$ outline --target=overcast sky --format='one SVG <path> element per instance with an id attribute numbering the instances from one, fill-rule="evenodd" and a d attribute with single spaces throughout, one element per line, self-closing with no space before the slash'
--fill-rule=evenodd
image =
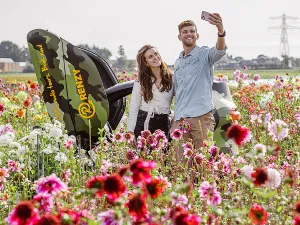
<path id="1" fill-rule="evenodd" d="M 260 54 L 279 57 L 280 31 L 269 31 L 268 27 L 281 25 L 281 20 L 275 21 L 268 19 L 273 16 L 280 16 L 284 13 L 290 16 L 300 17 L 300 0 L 190 0 L 78 0 L 0 0 L 1 11 L 0 16 L 0 41 L 10 40 L 21 46 L 26 44 L 26 36 L 29 31 L 36 28 L 47 29 L 76 45 L 81 43 L 94 44 L 100 47 L 105 47 L 112 51 L 114 59 L 117 54 L 118 46 L 122 44 L 125 50 L 127 57 L 131 59 L 135 58 L 138 49 L 145 44 L 151 44 L 157 47 L 164 60 L 169 64 L 173 64 L 182 49 L 182 45 L 177 38 L 178 31 L 176 26 L 183 20 L 191 19 L 197 24 L 200 37 L 197 43 L 201 45 L 213 46 L 217 39 L 217 31 L 216 27 L 200 19 L 201 11 L 218 12 L 222 16 L 225 29 L 227 33 L 226 40 L 228 47 L 228 53 L 234 56 L 241 56 L 247 59 L 256 57 Z M 300 57 L 300 31 L 289 31 L 290 56 Z M 295 21 L 287 20 L 289 25 L 300 27 L 300 19 Z"/>

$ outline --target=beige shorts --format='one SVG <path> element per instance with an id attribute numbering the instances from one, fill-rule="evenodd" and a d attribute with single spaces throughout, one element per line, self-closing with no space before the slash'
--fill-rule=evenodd
<path id="1" fill-rule="evenodd" d="M 188 122 L 190 124 L 191 128 L 190 127 L 190 132 L 188 133 L 183 134 L 183 142 L 187 142 L 190 138 L 194 144 L 195 152 L 199 152 L 199 150 L 203 145 L 203 141 L 208 139 L 207 138 L 207 131 L 209 130 L 213 132 L 214 130 L 215 125 L 215 121 L 214 116 L 212 111 L 211 111 L 201 116 L 187 118 L 183 119 Z M 175 147 L 177 161 L 179 161 L 183 160 L 183 149 L 181 145 L 177 147 Z M 170 133 L 172 133 L 174 129 L 179 128 L 180 121 L 173 121 Z M 200 120 L 200 125 L 199 123 Z"/>

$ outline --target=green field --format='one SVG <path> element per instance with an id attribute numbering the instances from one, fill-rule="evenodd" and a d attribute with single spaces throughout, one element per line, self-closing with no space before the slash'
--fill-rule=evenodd
<path id="1" fill-rule="evenodd" d="M 3 82 L 4 82 L 8 81 L 12 83 L 19 82 L 26 82 L 27 80 L 36 81 L 36 77 L 34 73 L 14 73 L 12 74 L 0 74 L 0 80 L 1 78 Z"/>
<path id="2" fill-rule="evenodd" d="M 291 69 L 287 70 L 248 70 L 243 72 L 245 73 L 249 73 L 252 75 L 256 74 L 260 74 L 262 80 L 263 79 L 269 79 L 273 78 L 277 75 L 279 75 L 283 76 L 289 74 L 287 75 L 294 76 L 300 76 L 300 69 Z M 34 73 L 14 73 L 12 74 L 0 74 L 0 79 L 5 82 L 8 81 L 15 83 L 13 82 L 23 82 L 28 80 L 35 81 L 36 81 L 36 77 Z M 227 74 L 230 80 L 233 79 L 232 75 L 234 71 L 232 70 L 221 70 L 219 71 L 214 71 L 215 75 L 222 74 L 224 75 Z M 130 72 L 127 73 L 131 74 Z"/>

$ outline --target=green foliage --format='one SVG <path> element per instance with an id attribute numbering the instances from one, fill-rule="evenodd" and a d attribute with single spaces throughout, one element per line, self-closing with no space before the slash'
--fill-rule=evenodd
<path id="1" fill-rule="evenodd" d="M 114 68 L 127 69 L 128 63 L 129 63 L 127 59 L 127 57 L 125 53 L 124 47 L 121 45 L 120 44 L 118 51 L 119 57 L 117 57 L 117 62 L 113 64 L 113 66 Z"/>
<path id="2" fill-rule="evenodd" d="M 34 69 L 33 65 L 28 62 L 27 62 L 25 67 L 22 72 L 25 73 L 34 73 L 35 72 Z"/>
<path id="3" fill-rule="evenodd" d="M 27 61 L 31 62 L 31 60 L 29 52 L 27 47 L 23 47 L 21 48 L 16 44 L 10 41 L 2 41 L 0 44 L 0 58 L 11 58 L 13 61 L 18 62 L 23 62 Z"/>
<path id="4" fill-rule="evenodd" d="M 106 60 L 109 60 L 112 55 L 112 54 L 110 50 L 104 47 L 105 48 L 100 48 L 94 45 L 92 46 L 87 45 L 89 44 L 81 44 L 77 46 L 91 51 L 95 53 L 101 57 Z"/>

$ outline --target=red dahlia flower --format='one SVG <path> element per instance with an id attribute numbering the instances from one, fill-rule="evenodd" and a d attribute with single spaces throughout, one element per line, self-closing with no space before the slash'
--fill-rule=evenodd
<path id="1" fill-rule="evenodd" d="M 252 221 L 253 224 L 257 224 L 262 225 L 267 223 L 268 219 L 268 215 L 266 211 L 265 211 L 263 207 L 257 204 L 254 204 L 251 208 L 250 210 L 249 217 Z"/>
<path id="2" fill-rule="evenodd" d="M 90 189 L 97 189 L 96 194 L 96 195 L 100 197 L 101 196 L 103 195 L 104 191 L 104 183 L 105 177 L 101 176 L 94 176 L 96 177 L 92 177 L 88 182 L 87 187 Z"/>
<path id="3" fill-rule="evenodd" d="M 115 173 L 107 177 L 106 178 L 104 182 L 104 191 L 106 192 L 108 199 L 114 201 L 117 199 L 125 192 L 126 188 L 125 184 L 121 176 L 120 175 Z"/>
<path id="4" fill-rule="evenodd" d="M 245 141 L 250 133 L 249 129 L 247 127 L 243 127 L 238 124 L 234 124 L 230 126 L 227 131 L 227 136 L 229 139 L 233 139 L 237 145 L 241 146 L 243 142 L 244 141 Z"/>
<path id="5" fill-rule="evenodd" d="M 61 225 L 61 224 L 58 218 L 53 215 L 43 215 L 40 219 L 35 222 L 34 225 Z"/>
<path id="6" fill-rule="evenodd" d="M 27 225 L 31 225 L 37 220 L 38 216 L 37 210 L 34 208 L 33 204 L 29 201 L 24 201 L 22 202 L 21 202 L 13 209 L 9 215 L 6 220 L 8 223 L 8 224 Z"/>
<path id="7" fill-rule="evenodd" d="M 257 168 L 253 173 L 252 171 L 251 177 L 253 178 L 253 182 L 255 186 L 259 186 L 263 185 L 267 182 L 268 178 L 267 170 L 263 168 Z"/>
<path id="8" fill-rule="evenodd" d="M 155 162 L 150 162 L 152 161 L 147 162 L 140 159 L 136 159 L 138 160 L 133 161 L 130 166 L 130 171 L 133 173 L 132 178 L 132 182 L 133 184 L 137 184 L 143 181 L 146 182 L 150 182 L 152 179 L 150 174 L 150 170 L 154 168 L 155 168 L 156 165 Z"/>
<path id="9" fill-rule="evenodd" d="M 129 214 L 134 218 L 139 221 L 144 219 L 147 213 L 147 207 L 146 203 L 145 196 L 143 196 L 139 194 L 134 194 L 130 199 L 125 205 L 127 207 L 128 207 Z"/>
<path id="10" fill-rule="evenodd" d="M 174 225 L 199 225 L 201 222 L 201 217 L 197 215 L 191 215 L 187 212 L 189 211 L 179 211 L 181 212 L 177 212 L 174 216 L 174 220 L 173 218 Z"/>
<path id="11" fill-rule="evenodd" d="M 298 216 L 294 218 L 293 221 L 293 225 L 300 225 L 300 216 Z"/>
<path id="12" fill-rule="evenodd" d="M 162 189 L 161 181 L 158 179 L 153 178 L 151 182 L 145 182 L 144 184 L 144 188 L 145 192 L 149 194 L 150 195 L 152 199 L 154 199 L 160 196 L 163 190 Z"/>

